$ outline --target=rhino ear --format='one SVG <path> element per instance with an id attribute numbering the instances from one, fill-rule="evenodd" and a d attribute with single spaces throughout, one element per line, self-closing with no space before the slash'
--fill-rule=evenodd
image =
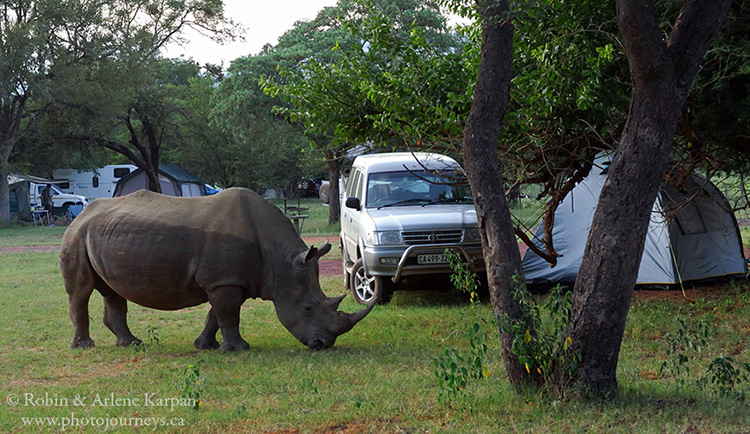
<path id="1" fill-rule="evenodd" d="M 307 251 L 301 253 L 297 256 L 295 260 L 295 264 L 302 265 L 314 259 L 318 259 L 330 251 L 331 247 L 330 243 L 326 243 L 319 249 L 313 246 Z"/>
<path id="2" fill-rule="evenodd" d="M 321 246 L 316 255 L 317 259 L 319 259 L 326 254 L 331 250 L 331 246 L 330 244 L 326 242 Z"/>

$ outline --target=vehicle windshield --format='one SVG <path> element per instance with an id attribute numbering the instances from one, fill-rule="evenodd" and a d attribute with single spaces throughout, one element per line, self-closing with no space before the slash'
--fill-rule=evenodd
<path id="1" fill-rule="evenodd" d="M 392 206 L 398 206 L 419 205 L 423 206 L 442 203 L 456 203 L 469 204 L 473 203 L 471 192 L 465 177 L 462 172 L 454 170 L 427 171 L 421 169 L 412 171 L 407 170 L 391 172 L 371 173 L 368 179 L 367 186 L 366 207 L 377 208 Z"/>

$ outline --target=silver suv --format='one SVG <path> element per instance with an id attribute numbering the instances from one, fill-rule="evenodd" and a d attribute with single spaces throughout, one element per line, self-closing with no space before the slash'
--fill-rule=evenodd
<path id="1" fill-rule="evenodd" d="M 460 166 L 451 158 L 437 154 L 407 152 L 365 155 L 355 158 L 347 186 L 341 220 L 342 229 L 341 234 L 345 284 L 351 288 L 355 299 L 364 305 L 378 299 L 381 304 L 389 302 L 397 285 L 405 276 L 450 274 L 451 270 L 444 253 L 447 248 L 460 253 L 474 271 L 485 271 L 476 216 L 470 189 Z"/>

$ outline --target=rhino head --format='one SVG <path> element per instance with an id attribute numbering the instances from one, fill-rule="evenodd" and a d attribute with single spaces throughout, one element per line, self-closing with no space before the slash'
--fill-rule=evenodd
<path id="1" fill-rule="evenodd" d="M 331 348 L 338 336 L 352 329 L 354 325 L 370 313 L 376 303 L 372 303 L 364 309 L 354 313 L 339 312 L 338 307 L 345 296 L 329 298 L 320 290 L 318 268 L 318 259 L 327 253 L 331 248 L 330 244 L 326 243 L 319 249 L 313 247 L 293 257 L 290 269 L 283 271 L 283 276 L 277 276 L 277 282 L 284 295 L 275 297 L 273 300 L 278 318 L 288 331 L 302 343 L 313 349 Z"/>

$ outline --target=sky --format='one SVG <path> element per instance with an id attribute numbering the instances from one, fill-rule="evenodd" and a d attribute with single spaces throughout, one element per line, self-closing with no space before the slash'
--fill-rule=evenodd
<path id="1" fill-rule="evenodd" d="M 191 57 L 202 65 L 207 62 L 215 64 L 223 64 L 226 69 L 232 60 L 246 55 L 259 53 L 263 46 L 267 44 L 275 45 L 279 37 L 293 26 L 296 21 L 314 19 L 320 10 L 327 6 L 335 6 L 338 0 L 276 0 L 268 1 L 246 0 L 224 0 L 225 16 L 245 26 L 245 40 L 223 45 L 219 45 L 208 38 L 195 32 L 185 33 L 190 42 L 183 46 L 170 45 L 164 53 L 166 57 Z"/>

